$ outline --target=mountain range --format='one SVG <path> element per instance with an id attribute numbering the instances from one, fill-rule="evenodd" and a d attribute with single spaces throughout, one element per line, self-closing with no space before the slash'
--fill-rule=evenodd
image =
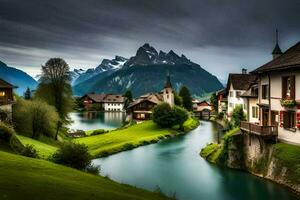
<path id="1" fill-rule="evenodd" d="M 0 61 L 0 78 L 14 85 L 15 86 L 17 86 L 18 87 L 14 90 L 17 94 L 22 96 L 25 91 L 26 91 L 27 87 L 34 91 L 35 87 L 36 89 L 37 83 L 31 76 L 24 72 L 18 69 L 8 66 L 4 63 Z"/>
<path id="2" fill-rule="evenodd" d="M 115 59 L 111 60 L 104 59 L 98 67 L 94 69 L 89 69 L 81 73 L 77 73 L 75 82 L 73 80 L 73 91 L 75 95 L 81 95 L 92 92 L 101 93 L 123 93 L 127 90 L 131 90 L 134 96 L 139 96 L 146 93 L 159 91 L 163 88 L 167 71 L 170 73 L 173 86 L 174 89 L 178 91 L 181 86 L 184 85 L 188 87 L 193 95 L 198 96 L 202 96 L 206 94 L 223 88 L 223 86 L 217 78 L 205 70 L 199 65 L 193 62 L 184 55 L 179 56 L 175 52 L 171 50 L 167 53 L 162 51 L 158 51 L 147 43 L 138 49 L 135 55 L 128 59 L 118 56 Z"/>

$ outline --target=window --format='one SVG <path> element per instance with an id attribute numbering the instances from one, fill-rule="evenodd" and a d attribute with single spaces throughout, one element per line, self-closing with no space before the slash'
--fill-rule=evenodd
<path id="1" fill-rule="evenodd" d="M 232 108 L 234 107 L 234 104 L 233 103 L 229 103 L 229 107 Z"/>
<path id="2" fill-rule="evenodd" d="M 234 96 L 234 92 L 232 91 L 230 91 L 229 94 L 230 97 L 233 97 Z"/>
<path id="3" fill-rule="evenodd" d="M 0 97 L 4 97 L 5 95 L 5 91 L 0 91 Z"/>
<path id="4" fill-rule="evenodd" d="M 252 118 L 259 118 L 259 108 L 257 106 L 253 106 L 252 109 Z"/>
<path id="5" fill-rule="evenodd" d="M 236 97 L 239 98 L 240 98 L 241 94 L 241 92 L 239 91 L 236 92 Z"/>
<path id="6" fill-rule="evenodd" d="M 262 99 L 268 99 L 269 97 L 269 85 L 262 85 Z"/>
<path id="7" fill-rule="evenodd" d="M 295 112 L 293 111 L 287 111 L 283 113 L 283 127 L 286 128 L 295 128 Z"/>
<path id="8" fill-rule="evenodd" d="M 295 76 L 288 76 L 286 77 L 282 77 L 282 98 L 285 99 L 295 99 Z"/>

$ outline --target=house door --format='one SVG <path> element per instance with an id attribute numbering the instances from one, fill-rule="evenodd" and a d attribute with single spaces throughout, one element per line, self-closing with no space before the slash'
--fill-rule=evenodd
<path id="1" fill-rule="evenodd" d="M 271 111 L 271 125 L 274 126 L 278 126 L 278 111 Z"/>
<path id="2" fill-rule="evenodd" d="M 269 114 L 269 110 L 267 109 L 263 109 L 263 117 L 262 115 L 263 119 L 263 126 L 268 126 Z"/>

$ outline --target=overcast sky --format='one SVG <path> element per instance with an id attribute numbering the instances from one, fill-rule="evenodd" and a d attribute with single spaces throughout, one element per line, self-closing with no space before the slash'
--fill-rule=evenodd
<path id="1" fill-rule="evenodd" d="M 96 67 L 103 58 L 111 58 L 117 55 L 128 57 L 133 56 L 136 52 L 137 48 L 147 42 L 159 50 L 168 51 L 172 49 L 179 54 L 183 54 L 223 80 L 227 78 L 228 72 L 239 72 L 242 67 L 253 69 L 271 59 L 271 52 L 275 44 L 275 27 L 280 30 L 280 45 L 283 51 L 300 40 L 300 0 L 148 0 L 21 0 L 0 0 L 0 60 L 11 66 L 18 67 L 32 75 L 40 73 L 40 66 L 52 57 L 62 57 L 68 62 L 71 68 L 87 68 Z"/>

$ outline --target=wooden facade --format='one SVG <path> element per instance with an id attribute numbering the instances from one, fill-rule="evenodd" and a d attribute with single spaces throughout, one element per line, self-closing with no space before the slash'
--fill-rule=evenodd
<path id="1" fill-rule="evenodd" d="M 14 88 L 16 87 L 7 82 L 1 79 L 0 80 L 0 106 L 12 104 L 13 102 L 13 88 Z"/>
<path id="2" fill-rule="evenodd" d="M 126 112 L 132 116 L 132 119 L 139 120 L 146 120 L 151 118 L 152 110 L 157 104 L 151 101 L 147 100 L 143 100 L 128 108 Z"/>

